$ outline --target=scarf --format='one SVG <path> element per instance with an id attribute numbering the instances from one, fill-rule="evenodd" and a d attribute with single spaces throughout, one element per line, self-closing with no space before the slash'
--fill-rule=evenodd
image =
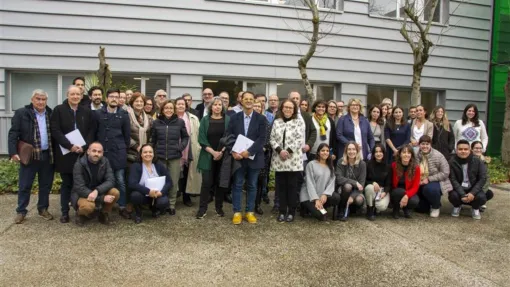
<path id="1" fill-rule="evenodd" d="M 427 178 L 428 178 L 429 174 L 428 161 L 430 159 L 428 159 L 430 152 L 428 153 L 423 153 L 422 151 L 422 159 L 420 163 L 420 171 L 421 171 L 420 175 L 420 179 L 423 180 Z"/>
<path id="2" fill-rule="evenodd" d="M 140 185 L 145 185 L 145 182 L 150 178 L 158 177 L 159 176 L 153 163 L 151 165 L 152 173 L 150 173 L 146 165 L 142 161 L 141 166 L 142 164 L 142 174 L 141 178 L 139 182 Z"/>
<path id="3" fill-rule="evenodd" d="M 41 137 L 37 119 L 36 111 L 34 110 L 33 109 L 34 127 L 34 138 L 33 151 L 32 156 L 34 160 L 41 160 L 42 151 L 41 144 Z M 50 164 L 53 164 L 53 153 L 51 137 L 50 123 L 50 119 L 48 114 L 47 112 L 45 113 L 46 129 L 48 137 L 48 149 L 50 153 Z"/>
<path id="4" fill-rule="evenodd" d="M 327 129 L 326 124 L 328 120 L 328 118 L 326 114 L 322 115 L 322 116 L 320 119 L 319 116 L 315 113 L 312 115 L 319 125 L 320 131 L 320 138 L 321 140 L 325 140 L 326 138 L 326 131 Z"/>
<path id="5" fill-rule="evenodd" d="M 182 155 L 180 163 L 181 167 L 188 164 L 188 160 L 189 150 L 191 140 L 189 141 L 188 140 L 188 144 L 184 150 L 182 151 Z M 191 139 L 191 127 L 190 120 L 188 114 L 185 112 L 184 112 L 181 118 L 185 123 L 185 125 L 187 132 Z"/>
<path id="6" fill-rule="evenodd" d="M 133 125 L 138 129 L 138 133 L 139 141 L 138 145 L 141 146 L 147 143 L 147 132 L 150 128 L 149 124 L 149 120 L 145 112 L 141 111 L 139 116 L 137 116 L 132 108 L 129 108 L 128 111 L 129 116 L 131 120 L 132 125 Z"/>

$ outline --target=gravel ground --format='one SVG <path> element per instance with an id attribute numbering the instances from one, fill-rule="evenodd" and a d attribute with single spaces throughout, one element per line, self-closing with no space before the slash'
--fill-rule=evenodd
<path id="1" fill-rule="evenodd" d="M 225 206 L 226 218 L 216 217 L 212 204 L 205 219 L 199 220 L 194 218 L 199 198 L 193 198 L 194 206 L 190 208 L 181 204 L 177 206 L 177 215 L 173 217 L 167 215 L 155 220 L 147 213 L 142 224 L 136 225 L 113 214 L 114 226 L 104 226 L 95 221 L 88 222 L 82 229 L 73 223 L 59 224 L 59 197 L 52 194 L 50 211 L 57 220 L 45 221 L 37 215 L 35 204 L 38 198 L 33 195 L 27 220 L 21 225 L 13 224 L 17 197 L 13 195 L 0 195 L 0 286 L 247 286 L 510 286 L 510 199 L 509 184 L 494 188 L 495 194 L 480 222 L 471 219 L 469 207 L 464 208 L 460 218 L 450 217 L 451 206 L 445 197 L 440 219 L 432 219 L 425 215 L 415 213 L 413 219 L 392 220 L 387 212 L 371 222 L 359 215 L 353 217 L 347 222 L 319 222 L 310 218 L 297 218 L 293 224 L 277 223 L 269 205 L 264 205 L 265 213 L 256 225 L 243 224 L 239 226 L 232 226 L 230 206 Z"/>

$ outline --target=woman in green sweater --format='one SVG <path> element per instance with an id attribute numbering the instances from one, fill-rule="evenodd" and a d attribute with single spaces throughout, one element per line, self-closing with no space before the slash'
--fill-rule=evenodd
<path id="1" fill-rule="evenodd" d="M 223 155 L 223 149 L 219 149 L 220 143 L 220 139 L 224 136 L 228 126 L 229 118 L 225 113 L 225 109 L 221 100 L 219 97 L 215 97 L 207 108 L 209 113 L 201 119 L 200 124 L 198 141 L 201 147 L 198 163 L 198 169 L 202 176 L 202 184 L 200 196 L 200 204 L 199 209 L 196 215 L 196 219 L 202 219 L 206 214 L 211 190 L 215 190 L 215 206 L 217 215 L 221 217 L 225 216 L 222 208 L 225 189 L 219 187 L 219 176 Z"/>

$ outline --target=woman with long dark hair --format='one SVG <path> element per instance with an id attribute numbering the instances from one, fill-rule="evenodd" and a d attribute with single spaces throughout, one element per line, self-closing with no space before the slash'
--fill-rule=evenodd
<path id="1" fill-rule="evenodd" d="M 415 154 L 411 145 L 404 145 L 398 152 L 395 162 L 392 163 L 392 189 L 390 195 L 390 199 L 393 206 L 393 218 L 398 219 L 399 217 L 400 209 L 403 209 L 405 218 L 411 218 L 411 210 L 415 208 L 419 203 L 419 197 L 416 195 L 420 186 L 420 168 L 415 157 Z"/>
<path id="2" fill-rule="evenodd" d="M 340 117 L 338 113 L 338 108 L 336 102 L 333 100 L 331 100 L 327 102 L 327 112 L 328 116 L 335 124 L 336 125 L 338 120 Z"/>
<path id="3" fill-rule="evenodd" d="M 153 161 L 155 158 L 153 147 L 149 144 L 145 144 L 141 146 L 140 151 L 139 161 L 132 164 L 130 170 L 128 185 L 131 192 L 131 201 L 135 210 L 135 223 L 141 223 L 142 219 L 142 205 L 148 205 L 152 212 L 152 216 L 156 218 L 166 210 L 169 206 L 168 192 L 172 185 L 172 181 L 167 169 L 164 165 Z M 160 190 L 147 188 L 146 185 L 148 179 L 165 176 L 165 184 Z"/>
<path id="4" fill-rule="evenodd" d="M 180 165 L 183 152 L 188 145 L 189 139 L 189 135 L 186 129 L 185 122 L 177 116 L 174 101 L 166 101 L 161 104 L 159 117 L 153 123 L 151 142 L 157 155 L 159 162 L 165 165 L 169 171 L 173 184 L 169 192 L 170 207 L 168 211 L 170 215 L 176 215 L 175 207 L 177 195 L 178 181 L 180 177 L 181 169 L 181 165 Z"/>
<path id="5" fill-rule="evenodd" d="M 456 121 L 453 127 L 455 138 L 455 143 L 462 139 L 464 139 L 468 141 L 470 145 L 475 141 L 481 141 L 483 145 L 483 153 L 488 145 L 488 137 L 485 125 L 482 120 L 479 119 L 479 114 L 477 106 L 474 104 L 468 104 L 465 108 L 463 112 L 462 119 Z"/>
<path id="6" fill-rule="evenodd" d="M 227 130 L 230 118 L 226 114 L 226 108 L 219 97 L 214 97 L 212 101 L 207 107 L 207 113 L 200 122 L 198 141 L 201 147 L 198 163 L 198 169 L 202 176 L 202 181 L 200 197 L 200 205 L 196 215 L 196 219 L 202 219 L 206 215 L 211 191 L 214 193 L 216 214 L 221 217 L 224 217 L 223 204 L 225 189 L 219 186 L 219 177 L 224 150 L 220 148 L 220 140 L 225 134 Z"/>
<path id="7" fill-rule="evenodd" d="M 350 211 L 350 205 L 353 204 L 358 207 L 362 206 L 364 201 L 364 197 L 362 193 L 365 185 L 366 175 L 366 164 L 361 158 L 361 150 L 359 146 L 356 142 L 350 141 L 345 146 L 345 150 L 341 159 L 337 162 L 336 177 L 336 183 L 338 187 L 338 192 L 341 196 L 341 200 L 339 208 L 340 214 L 340 220 L 347 221 Z M 335 219 L 338 216 L 334 215 Z"/>
<path id="8" fill-rule="evenodd" d="M 455 138 L 452 127 L 448 119 L 445 109 L 441 106 L 437 106 L 432 112 L 429 118 L 430 122 L 432 122 L 434 127 L 432 141 L 432 147 L 443 154 L 447 161 L 450 159 L 451 154 L 454 149 L 455 143 Z"/>
<path id="9" fill-rule="evenodd" d="M 433 138 L 433 124 L 426 119 L 426 113 L 425 109 L 423 105 L 416 105 L 416 118 L 411 124 L 411 129 L 410 127 L 411 132 L 410 143 L 413 147 L 414 152 L 417 153 L 419 149 L 418 144 L 419 146 L 419 140 L 423 135 L 427 135 L 431 138 Z"/>
<path id="10" fill-rule="evenodd" d="M 333 152 L 332 157 L 335 161 L 337 152 L 336 147 L 336 133 L 335 124 L 333 120 L 329 118 L 326 112 L 327 104 L 324 100 L 317 100 L 312 107 L 312 121 L 317 131 L 317 138 L 310 151 L 310 154 L 307 160 L 311 161 L 319 155 L 315 153 L 318 151 L 318 146 L 324 143 L 329 145 Z"/>
<path id="11" fill-rule="evenodd" d="M 155 107 L 154 100 L 150 98 L 146 98 L 146 100 L 144 106 L 144 110 L 146 114 L 152 118 L 153 118 L 156 111 Z"/>
<path id="12" fill-rule="evenodd" d="M 298 118 L 298 107 L 293 101 L 286 99 L 281 104 L 275 120 L 274 120 L 270 138 L 270 143 L 273 150 L 271 165 L 271 169 L 275 171 L 276 192 L 278 193 L 279 203 L 279 215 L 276 220 L 279 222 L 291 222 L 294 220 L 296 207 L 298 200 L 296 190 L 298 186 L 298 178 L 303 170 L 302 153 L 304 122 Z"/>
<path id="13" fill-rule="evenodd" d="M 386 119 L 381 116 L 381 109 L 377 106 L 373 106 L 369 109 L 368 114 L 368 118 L 371 130 L 374 138 L 374 142 L 377 143 L 381 143 L 384 148 L 386 147 L 384 126 L 385 126 Z"/>
<path id="14" fill-rule="evenodd" d="M 409 144 L 410 140 L 410 126 L 404 118 L 403 108 L 397 106 L 393 108 L 392 114 L 387 122 L 385 128 L 385 135 L 386 143 L 388 148 L 387 157 L 387 162 L 391 163 L 398 152 L 398 150 L 405 145 Z"/>
<path id="15" fill-rule="evenodd" d="M 321 143 L 317 148 L 316 153 L 317 157 L 308 163 L 306 169 L 305 184 L 303 184 L 300 193 L 300 200 L 303 206 L 316 218 L 322 221 L 326 220 L 326 209 L 330 206 L 334 206 L 336 208 L 340 201 L 340 195 L 335 190 L 335 176 L 332 157 L 330 153 L 330 149 L 329 145 L 325 143 Z"/>
<path id="16" fill-rule="evenodd" d="M 487 201 L 491 200 L 494 196 L 494 195 L 493 191 L 489 188 L 490 184 L 490 178 L 488 172 L 488 165 L 491 161 L 491 157 L 485 157 L 483 154 L 483 143 L 480 141 L 475 141 L 471 144 L 471 148 L 473 155 L 473 156 L 477 157 L 484 163 L 486 167 L 487 173 L 486 177 L 487 179 L 483 187 L 482 188 L 483 192 L 485 192 L 487 200 Z M 486 204 L 485 204 L 480 207 L 480 212 L 484 212 L 486 208 Z"/>
<path id="17" fill-rule="evenodd" d="M 367 207 L 367 218 L 370 220 L 375 220 L 376 211 L 382 212 L 386 210 L 389 204 L 390 200 L 389 192 L 391 191 L 391 183 L 392 175 L 390 166 L 388 165 L 385 157 L 386 153 L 384 146 L 380 143 L 376 143 L 372 152 L 372 158 L 367 164 L 367 170 L 365 191 L 365 195 Z"/>

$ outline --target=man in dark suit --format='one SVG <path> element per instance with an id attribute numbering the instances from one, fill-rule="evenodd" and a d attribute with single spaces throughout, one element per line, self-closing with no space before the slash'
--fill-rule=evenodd
<path id="1" fill-rule="evenodd" d="M 243 111 L 235 114 L 230 119 L 227 134 L 232 135 L 237 138 L 240 134 L 254 141 L 253 145 L 247 150 L 240 153 L 232 152 L 232 157 L 241 163 L 241 167 L 234 172 L 234 180 L 232 193 L 234 214 L 233 219 L 233 224 L 240 224 L 242 220 L 241 208 L 242 188 L 246 179 L 247 194 L 245 219 L 250 223 L 256 223 L 257 220 L 254 214 L 255 201 L 257 190 L 257 182 L 260 169 L 264 168 L 264 161 L 263 146 L 266 140 L 266 119 L 258 113 L 254 112 L 253 107 L 255 97 L 252 92 L 244 92 L 242 96 L 242 101 Z M 250 160 L 251 156 L 256 156 Z"/>
<path id="2" fill-rule="evenodd" d="M 192 98 L 191 94 L 187 93 L 184 93 L 182 96 L 186 103 L 187 111 L 198 117 L 199 117 L 199 112 L 191 107 L 192 103 Z"/>
<path id="3" fill-rule="evenodd" d="M 209 88 L 205 88 L 202 93 L 202 103 L 197 105 L 195 109 L 197 110 L 199 114 L 198 115 L 199 119 L 202 119 L 207 113 L 207 108 L 206 110 L 207 105 L 211 102 L 214 96 L 213 91 Z"/>

